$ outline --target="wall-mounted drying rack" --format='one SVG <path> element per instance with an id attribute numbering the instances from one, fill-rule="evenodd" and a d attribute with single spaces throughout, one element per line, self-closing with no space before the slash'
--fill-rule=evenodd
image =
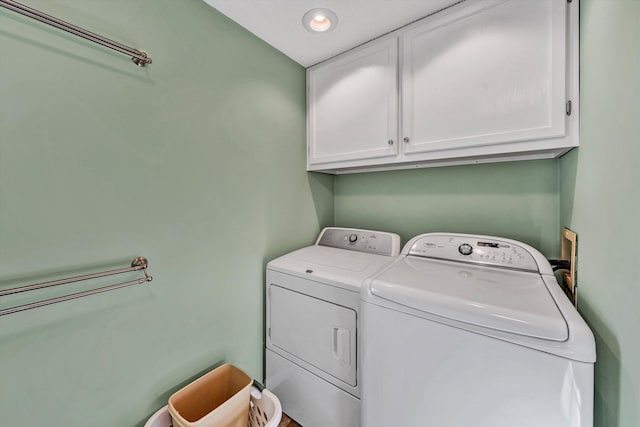
<path id="1" fill-rule="evenodd" d="M 147 273 L 148 262 L 146 258 L 142 257 L 137 257 L 131 262 L 131 267 L 123 268 L 58 280 L 25 286 L 0 291 L 0 297 L 3 296 L 56 286 L 64 284 L 93 279 L 123 273 L 142 270 L 145 277 L 125 282 L 67 295 L 5 309 L 0 310 L 0 316 L 6 315 L 61 302 L 125 287 L 152 281 L 152 277 Z"/>
<path id="2" fill-rule="evenodd" d="M 144 52 L 119 43 L 86 30 L 34 9 L 12 0 L 0 0 L 0 6 L 25 16 L 36 20 L 106 47 L 124 54 L 128 55 L 135 64 L 142 67 L 152 63 L 151 58 Z"/>

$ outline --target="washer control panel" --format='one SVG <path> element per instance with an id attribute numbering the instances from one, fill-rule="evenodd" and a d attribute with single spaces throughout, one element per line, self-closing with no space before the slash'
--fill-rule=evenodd
<path id="1" fill-rule="evenodd" d="M 398 256 L 400 247 L 400 240 L 398 235 L 391 233 L 357 229 L 348 229 L 344 228 L 328 227 L 323 230 L 316 244 L 320 246 L 325 246 L 362 252 L 391 256 Z"/>
<path id="2" fill-rule="evenodd" d="M 538 266 L 533 256 L 525 248 L 510 242 L 476 236 L 433 234 L 418 239 L 410 248 L 408 254 L 417 256 L 487 265 L 506 268 L 531 271 L 539 271 Z"/>

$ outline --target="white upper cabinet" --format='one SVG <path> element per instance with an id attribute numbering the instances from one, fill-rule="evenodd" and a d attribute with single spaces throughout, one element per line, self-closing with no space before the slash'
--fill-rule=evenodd
<path id="1" fill-rule="evenodd" d="M 348 162 L 366 159 L 366 164 L 386 163 L 389 158 L 394 159 L 398 153 L 398 71 L 397 67 L 398 53 L 398 41 L 395 36 L 352 51 L 307 70 L 308 128 L 308 165 L 310 170 L 321 169 L 325 163 Z"/>
<path id="2" fill-rule="evenodd" d="M 566 1 L 550 0 L 510 0 L 506 1 L 476 1 L 464 8 L 453 8 L 426 19 L 418 25 L 403 34 L 403 84 L 402 89 L 403 135 L 410 140 L 405 146 L 405 153 L 425 152 L 547 138 L 563 137 L 565 133 L 565 43 Z"/>
<path id="3" fill-rule="evenodd" d="M 308 70 L 308 169 L 334 173 L 512 160 L 556 157 L 578 145 L 578 0 L 467 0 Z M 401 106 L 399 115 L 393 101 Z M 399 57 L 394 44 L 399 42 Z M 397 89 L 398 97 L 388 91 Z M 392 139 L 394 144 L 385 146 Z"/>

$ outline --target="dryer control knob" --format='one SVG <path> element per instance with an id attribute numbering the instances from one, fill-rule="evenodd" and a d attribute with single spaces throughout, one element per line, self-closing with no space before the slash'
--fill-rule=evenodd
<path id="1" fill-rule="evenodd" d="M 473 251 L 473 247 L 470 245 L 466 243 L 463 244 L 462 244 L 458 247 L 458 251 L 463 255 L 470 255 Z"/>
<path id="2" fill-rule="evenodd" d="M 348 239 L 350 243 L 354 243 L 358 240 L 358 236 L 356 234 L 353 234 L 349 235 Z"/>

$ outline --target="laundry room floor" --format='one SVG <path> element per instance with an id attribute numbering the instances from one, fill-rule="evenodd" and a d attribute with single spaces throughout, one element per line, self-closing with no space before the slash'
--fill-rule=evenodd
<path id="1" fill-rule="evenodd" d="M 291 419 L 285 414 L 283 413 L 281 421 L 278 426 L 279 427 L 302 427 L 302 426 Z"/>

